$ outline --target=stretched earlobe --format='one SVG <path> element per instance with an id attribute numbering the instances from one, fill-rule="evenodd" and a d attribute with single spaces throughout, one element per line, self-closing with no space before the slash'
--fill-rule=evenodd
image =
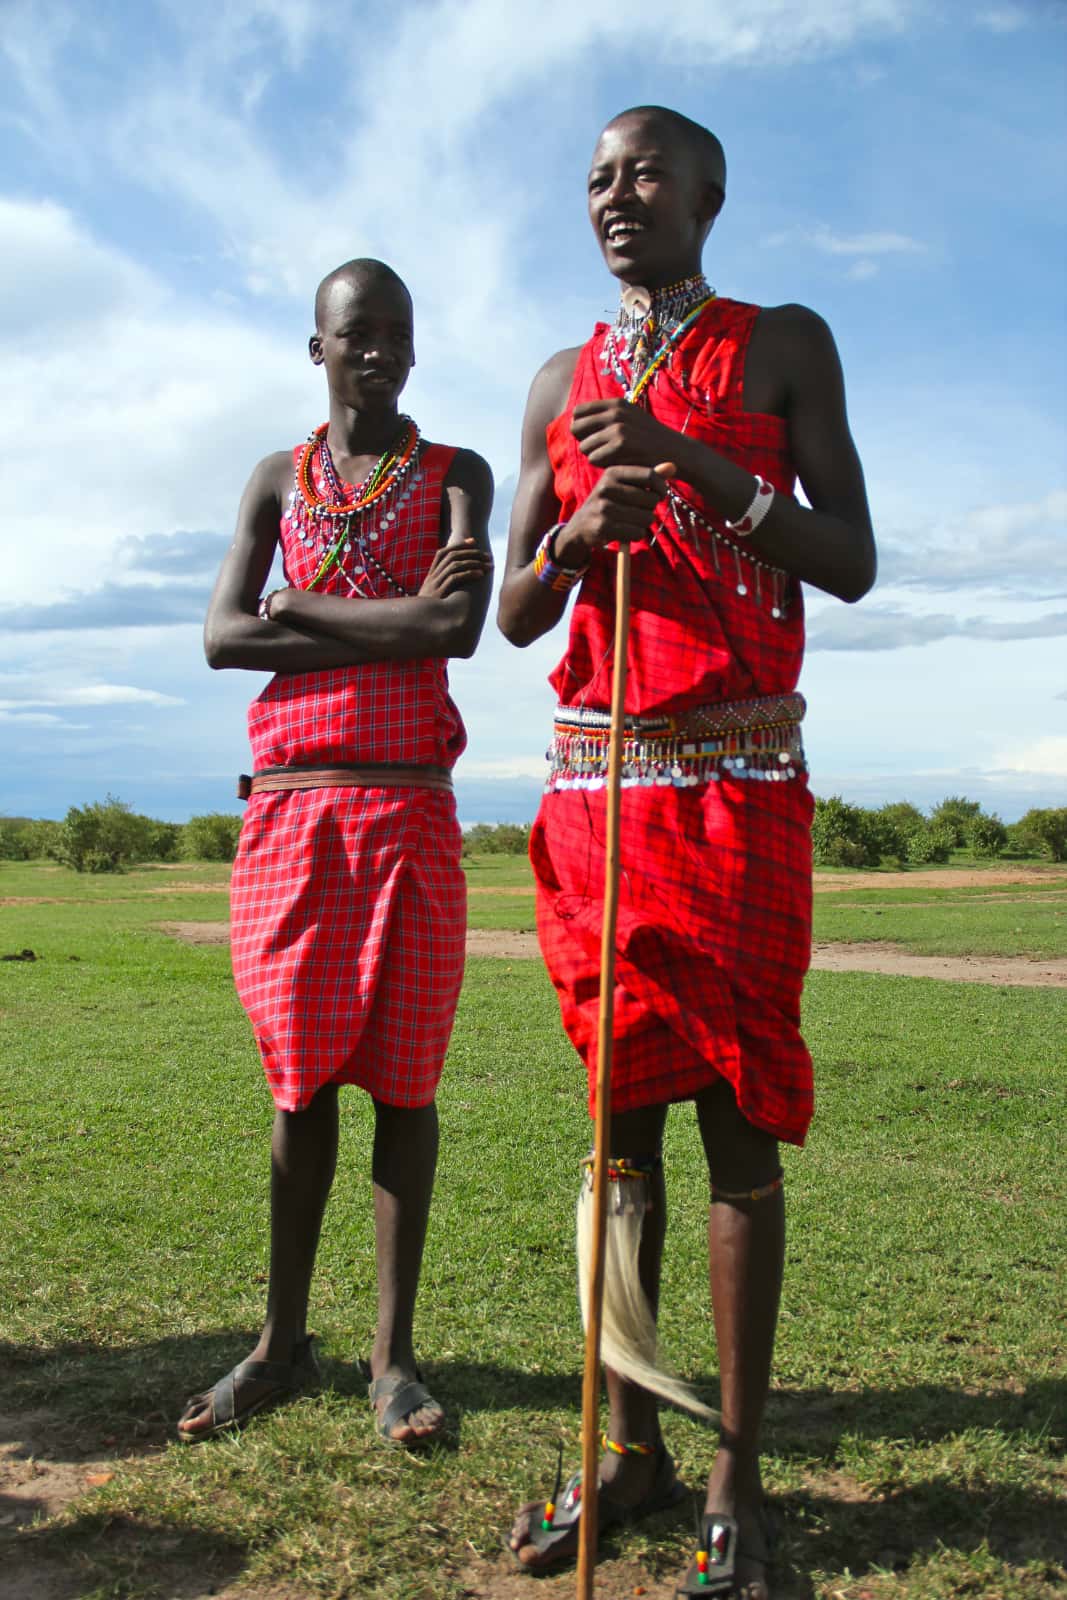
<path id="1" fill-rule="evenodd" d="M 322 364 L 324 356 L 321 339 L 316 333 L 309 338 L 308 346 L 310 358 L 313 364 L 318 365 Z"/>

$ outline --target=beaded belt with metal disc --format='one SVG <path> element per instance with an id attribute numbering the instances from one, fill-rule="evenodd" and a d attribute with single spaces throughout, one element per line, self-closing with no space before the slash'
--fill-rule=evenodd
<path id="1" fill-rule="evenodd" d="M 807 707 L 802 694 L 792 694 L 702 705 L 678 713 L 628 719 L 623 730 L 621 785 L 686 787 L 726 778 L 781 782 L 807 770 L 799 727 Z M 553 743 L 546 755 L 551 767 L 545 789 L 603 788 L 607 775 L 610 714 L 602 710 L 560 706 L 556 712 Z"/>

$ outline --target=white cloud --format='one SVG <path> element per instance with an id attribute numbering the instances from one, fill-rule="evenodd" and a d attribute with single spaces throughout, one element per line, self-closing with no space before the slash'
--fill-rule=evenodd
<path id="1" fill-rule="evenodd" d="M 814 248 L 826 254 L 870 257 L 891 254 L 907 254 L 924 253 L 925 245 L 907 235 L 889 231 L 876 231 L 850 235 L 838 233 L 828 227 L 822 226 L 811 231 L 807 236 Z"/>
<path id="2" fill-rule="evenodd" d="M 880 540 L 880 573 L 883 586 L 924 589 L 931 592 L 987 589 L 1016 596 L 1047 599 L 1067 592 L 1067 490 L 1056 489 L 1030 501 L 964 507 L 930 525 L 915 527 L 907 536 L 899 529 L 886 530 Z"/>
<path id="3" fill-rule="evenodd" d="M 1034 774 L 1067 778 L 1067 734 L 1043 736 L 1034 740 L 1013 743 L 1000 751 L 993 763 L 994 768 L 1004 772 Z"/>
<path id="4" fill-rule="evenodd" d="M 868 259 L 861 259 L 851 266 L 846 275 L 851 281 L 865 281 L 877 275 L 879 268 L 877 263 Z"/>
<path id="5" fill-rule="evenodd" d="M 824 255 L 863 258 L 847 273 L 850 278 L 872 277 L 878 269 L 874 258 L 905 255 L 919 255 L 927 253 L 927 245 L 909 235 L 887 230 L 876 230 L 850 234 L 840 232 L 824 224 L 809 227 L 797 227 L 778 231 L 766 236 L 763 242 L 770 247 L 808 247 Z"/>
<path id="6" fill-rule="evenodd" d="M 1036 617 L 1001 620 L 987 617 L 962 617 L 948 613 L 923 613 L 885 605 L 869 604 L 856 608 L 828 608 L 818 611 L 807 634 L 809 651 L 881 651 L 923 645 L 954 638 L 1002 642 L 1067 636 L 1067 612 L 1049 613 Z"/>
<path id="7" fill-rule="evenodd" d="M 0 699 L 0 709 L 16 710 L 23 706 L 76 706 L 80 707 L 134 704 L 148 704 L 158 706 L 177 706 L 186 703 L 179 697 L 130 685 L 96 684 L 57 689 L 42 693 L 29 693 L 24 697 Z"/>
<path id="8" fill-rule="evenodd" d="M 503 781 L 532 779 L 544 781 L 547 771 L 547 764 L 543 754 L 536 756 L 495 759 L 471 759 L 464 757 L 460 771 L 465 782 L 472 780 L 498 780 Z"/>
<path id="9" fill-rule="evenodd" d="M 996 34 L 1003 35 L 1016 32 L 1027 25 L 1027 16 L 1022 7 L 1017 5 L 1004 5 L 985 9 L 978 13 L 974 20 L 979 27 Z"/>

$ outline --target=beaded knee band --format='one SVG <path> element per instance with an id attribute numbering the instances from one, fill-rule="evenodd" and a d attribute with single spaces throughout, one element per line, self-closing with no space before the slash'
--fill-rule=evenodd
<path id="1" fill-rule="evenodd" d="M 780 1172 L 771 1182 L 763 1186 L 740 1191 L 728 1191 L 711 1184 L 711 1201 L 737 1202 L 758 1201 L 769 1197 L 784 1187 L 784 1173 Z"/>

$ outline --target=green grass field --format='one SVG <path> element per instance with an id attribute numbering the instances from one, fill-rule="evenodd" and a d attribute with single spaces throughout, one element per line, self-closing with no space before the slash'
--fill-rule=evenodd
<path id="1" fill-rule="evenodd" d="M 191 946 L 158 931 L 163 921 L 224 921 L 226 868 L 190 865 L 99 879 L 14 863 L 0 868 L 0 955 L 32 948 L 38 960 L 0 963 L 0 1453 L 0 1572 L 35 1600 L 236 1595 L 424 1600 L 574 1594 L 573 1573 L 515 1589 L 499 1547 L 517 1502 L 551 1486 L 558 1441 L 577 1458 L 581 1353 L 571 1234 L 578 1162 L 590 1139 L 581 1082 L 539 961 L 471 961 L 441 1095 L 442 1155 L 417 1326 L 424 1367 L 453 1424 L 448 1444 L 419 1460 L 378 1443 L 355 1360 L 368 1349 L 374 1320 L 368 1104 L 354 1091 L 343 1097 L 342 1155 L 313 1291 L 313 1323 L 324 1348 L 325 1388 L 228 1439 L 189 1449 L 171 1441 L 182 1400 L 246 1353 L 262 1312 L 266 1265 L 265 1203 L 271 1106 L 221 946 Z M 786 1153 L 791 1235 L 775 1384 L 768 1413 L 766 1477 L 780 1527 L 777 1594 L 792 1600 L 1032 1600 L 1064 1593 L 1063 1227 L 1065 991 L 1012 989 L 853 974 L 814 973 L 806 991 L 806 1030 L 817 1062 L 818 1114 L 806 1151 Z M 871 889 L 817 897 L 817 938 L 888 938 L 914 949 L 1064 954 L 1063 875 L 1046 894 Z M 714 1401 L 715 1358 L 703 1263 L 706 1184 L 692 1112 L 672 1113 L 667 1161 L 672 1219 L 662 1318 L 664 1353 Z M 606 1550 L 599 1593 L 665 1595 L 690 1554 L 692 1519 L 684 1512 L 620 1533 Z M 698 1424 L 670 1414 L 665 1431 L 687 1483 L 700 1485 L 712 1444 Z M 527 894 L 471 895 L 475 926 L 532 927 Z M 472 889 L 525 889 L 524 862 L 489 856 L 469 865 Z M 33 1516 L 33 1488 L 65 1473 L 76 1480 L 59 1508 Z"/>

